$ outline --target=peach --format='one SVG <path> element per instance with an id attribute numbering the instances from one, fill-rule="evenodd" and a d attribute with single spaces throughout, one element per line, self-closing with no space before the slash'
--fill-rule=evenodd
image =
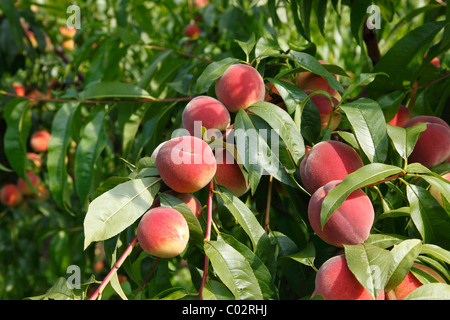
<path id="1" fill-rule="evenodd" d="M 187 37 L 191 39 L 197 39 L 200 35 L 202 30 L 201 29 L 198 25 L 194 24 L 190 24 L 186 26 L 184 30 L 184 35 Z"/>
<path id="2" fill-rule="evenodd" d="M 249 190 L 249 184 L 246 180 L 240 167 L 233 154 L 228 150 L 224 148 L 218 148 L 215 150 L 215 154 L 217 165 L 217 169 L 216 173 L 214 177 L 217 184 L 225 187 L 235 194 L 238 198 L 243 195 Z"/>
<path id="3" fill-rule="evenodd" d="M 211 148 L 205 141 L 193 136 L 180 136 L 172 139 L 166 142 L 159 150 L 156 157 L 156 168 L 165 184 L 170 188 L 179 193 L 193 193 L 205 187 L 213 178 L 217 167 L 215 158 Z"/>
<path id="4" fill-rule="evenodd" d="M 28 159 L 33 162 L 36 167 L 39 168 L 42 166 L 42 160 L 40 156 L 40 155 L 37 154 L 32 152 L 28 152 L 27 155 L 27 159 Z"/>
<path id="5" fill-rule="evenodd" d="M 315 232 L 321 239 L 327 243 L 337 247 L 342 247 L 342 245 L 354 245 L 362 243 L 369 237 L 374 220 L 374 208 L 368 196 L 360 189 L 355 190 L 349 195 L 338 209 L 334 211 L 322 229 L 320 217 L 323 200 L 329 193 L 333 189 L 343 181 L 339 180 L 334 180 L 316 190 L 310 199 L 308 206 L 308 216 L 311 226 Z"/>
<path id="6" fill-rule="evenodd" d="M 5 184 L 0 190 L 0 202 L 5 205 L 7 206 L 14 207 L 18 205 L 22 202 L 23 198 L 22 194 L 18 187 L 16 185 L 12 184 Z"/>
<path id="7" fill-rule="evenodd" d="M 445 161 L 450 155 L 450 126 L 445 121 L 438 117 L 422 115 L 421 116 L 417 116 L 409 120 L 403 127 L 407 128 L 420 123 L 426 123 L 427 127 L 425 131 L 422 132 L 412 152 L 409 157 L 408 161 L 412 163 L 417 162 L 428 168 L 434 167 Z"/>
<path id="8" fill-rule="evenodd" d="M 209 4 L 209 0 L 194 0 L 194 6 L 196 6 L 198 8 L 202 8 Z"/>
<path id="9" fill-rule="evenodd" d="M 329 259 L 323 263 L 316 274 L 315 283 L 315 289 L 312 296 L 321 295 L 326 300 L 374 300 L 371 294 L 361 285 L 357 279 L 349 269 L 344 255 L 338 255 Z M 385 296 L 384 290 L 382 290 L 376 300 L 384 300 Z"/>
<path id="10" fill-rule="evenodd" d="M 356 150 L 350 146 L 342 142 L 333 140 L 328 140 L 326 141 L 322 141 L 313 146 L 310 150 L 304 157 L 300 164 L 300 174 L 303 185 L 308 192 L 313 193 L 320 187 L 333 180 L 342 180 L 349 174 L 364 166 L 362 160 Z"/>
<path id="11" fill-rule="evenodd" d="M 215 87 L 215 92 L 218 99 L 228 108 L 230 112 L 236 113 L 241 109 L 245 109 L 249 106 L 260 101 L 264 101 L 266 91 L 263 79 L 256 69 L 249 65 L 243 64 L 233 64 L 228 68 L 216 82 Z"/>
<path id="12" fill-rule="evenodd" d="M 72 50 L 75 48 L 75 41 L 72 39 L 65 39 L 67 40 L 63 40 L 62 45 L 64 48 L 71 51 Z"/>
<path id="13" fill-rule="evenodd" d="M 151 158 L 155 158 L 156 160 L 156 157 L 159 151 L 166 141 L 164 141 L 158 145 L 153 151 L 151 155 Z"/>
<path id="14" fill-rule="evenodd" d="M 13 83 L 12 86 L 15 91 L 17 96 L 25 96 L 25 89 L 23 85 L 19 83 Z"/>
<path id="15" fill-rule="evenodd" d="M 198 218 L 200 215 L 202 210 L 202 206 L 200 202 L 197 197 L 196 198 L 193 194 L 187 193 L 178 193 L 172 190 L 168 190 L 163 193 L 169 194 L 179 199 L 185 203 L 196 217 Z M 160 196 L 156 197 L 153 203 L 151 208 L 159 207 L 160 205 Z"/>
<path id="16" fill-rule="evenodd" d="M 34 194 L 33 190 L 29 187 L 27 183 L 23 178 L 19 178 L 17 182 L 17 185 L 22 194 L 26 195 L 30 195 Z M 26 173 L 26 174 L 31 184 L 37 189 L 41 182 L 41 177 L 30 171 Z"/>
<path id="17" fill-rule="evenodd" d="M 430 194 L 438 201 L 441 206 L 443 206 L 443 202 L 441 194 L 438 190 L 438 189 L 433 186 L 432 185 L 429 189 Z M 442 175 L 443 178 L 449 181 L 450 181 L 450 172 L 447 173 Z"/>
<path id="18" fill-rule="evenodd" d="M 332 96 L 336 95 L 338 92 L 329 85 L 326 79 L 321 76 L 309 71 L 305 71 L 297 74 L 296 81 L 297 86 L 303 91 L 308 90 L 316 91 L 321 90 L 328 92 Z M 318 61 L 322 64 L 326 64 L 328 63 L 322 60 Z M 338 75 L 332 75 L 338 80 L 339 80 Z"/>
<path id="19" fill-rule="evenodd" d="M 34 197 L 42 201 L 45 201 L 49 199 L 50 198 L 50 194 L 49 190 L 45 185 L 41 184 L 40 183 L 37 187 L 38 194 L 33 195 L 36 196 Z"/>
<path id="20" fill-rule="evenodd" d="M 59 29 L 62 36 L 63 34 L 63 37 L 71 39 L 74 38 L 77 32 L 77 29 L 71 26 L 69 27 L 60 26 Z"/>
<path id="21" fill-rule="evenodd" d="M 220 131 L 224 131 L 230 124 L 231 118 L 228 110 L 221 102 L 214 98 L 207 96 L 198 96 L 191 100 L 186 106 L 182 114 L 182 123 L 184 128 L 192 135 L 201 138 L 201 128 L 202 126 L 208 129 L 217 129 Z"/>
<path id="22" fill-rule="evenodd" d="M 166 258 L 175 257 L 184 251 L 189 239 L 189 230 L 188 225 L 183 215 L 173 208 L 167 207 L 159 207 L 151 209 L 145 213 L 138 224 L 137 233 L 138 242 L 144 251 L 157 257 Z"/>
<path id="23" fill-rule="evenodd" d="M 404 105 L 400 105 L 396 113 L 393 118 L 388 122 L 387 123 L 391 125 L 399 127 L 403 127 L 407 121 L 411 118 L 412 113 L 410 109 L 406 108 Z"/>
<path id="24" fill-rule="evenodd" d="M 315 94 L 310 98 L 316 106 L 319 112 L 321 120 L 321 131 L 328 127 L 331 131 L 335 130 L 338 126 L 341 120 L 342 116 L 339 112 L 335 111 L 335 109 L 339 102 L 335 97 L 331 97 L 331 102 L 328 97 L 322 94 Z M 305 93 L 308 95 L 314 91 L 309 90 L 305 90 Z"/>
<path id="25" fill-rule="evenodd" d="M 51 136 L 49 132 L 45 131 L 36 131 L 31 137 L 30 143 L 32 148 L 35 152 L 45 152 L 48 150 L 48 146 Z"/>
<path id="26" fill-rule="evenodd" d="M 400 284 L 390 291 L 386 292 L 386 300 L 402 300 L 409 294 L 419 287 L 424 284 L 410 271 L 409 271 L 406 276 Z M 422 270 L 435 279 L 435 283 L 436 282 L 446 283 L 444 279 L 436 272 L 432 269 L 427 266 L 418 263 L 414 263 L 412 267 Z"/>

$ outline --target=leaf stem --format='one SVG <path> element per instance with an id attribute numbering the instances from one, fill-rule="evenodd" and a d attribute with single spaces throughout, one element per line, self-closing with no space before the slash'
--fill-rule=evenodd
<path id="1" fill-rule="evenodd" d="M 205 237 L 204 242 L 206 242 L 210 241 L 211 228 L 212 220 L 212 198 L 214 182 L 211 179 L 209 186 L 209 190 L 207 204 L 207 220 L 206 233 Z M 209 259 L 205 252 L 204 265 L 204 267 L 202 281 L 199 290 L 199 299 L 203 301 L 203 289 L 205 285 L 208 272 L 208 269 Z"/>
<path id="2" fill-rule="evenodd" d="M 110 281 L 114 275 L 121 266 L 127 257 L 128 257 L 137 241 L 137 236 L 135 236 L 135 237 L 128 246 L 127 248 L 115 264 L 111 270 L 94 293 L 92 295 L 89 299 L 90 300 L 94 300 L 98 298 L 99 296 L 101 299 L 101 295 L 104 289 Z"/>

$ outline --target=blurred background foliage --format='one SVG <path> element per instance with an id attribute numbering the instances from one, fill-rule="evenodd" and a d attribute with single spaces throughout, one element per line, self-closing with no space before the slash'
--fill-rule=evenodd
<path id="1" fill-rule="evenodd" d="M 229 57 L 247 59 L 238 41 L 246 42 L 253 37 L 265 40 L 264 50 L 302 51 L 342 68 L 350 76 L 339 79 L 344 86 L 350 84 L 362 73 L 371 73 L 374 67 L 363 40 L 362 27 L 370 1 L 359 1 L 351 7 L 353 1 L 339 0 L 290 1 L 284 0 L 213 0 L 205 7 L 197 8 L 192 0 L 141 1 L 137 0 L 104 0 L 70 1 L 48 0 L 22 1 L 0 0 L 0 89 L 14 94 L 13 84 L 21 83 L 30 97 L 52 98 L 52 101 L 30 100 L 32 118 L 30 132 L 52 128 L 52 121 L 61 104 L 56 99 L 80 98 L 79 94 L 91 84 L 99 82 L 119 82 L 133 84 L 145 90 L 153 97 L 165 99 L 195 96 L 196 80 L 210 62 Z M 0 299 L 20 299 L 45 292 L 60 277 L 66 275 L 68 265 L 78 265 L 82 271 L 81 278 L 87 281 L 93 273 L 100 281 L 109 270 L 102 246 L 91 246 L 84 252 L 82 227 L 86 206 L 74 193 L 67 196 L 71 208 L 68 213 L 54 201 L 31 198 L 18 208 L 0 207 Z M 127 162 L 134 163 L 142 156 L 149 155 L 158 144 L 170 136 L 171 130 L 180 126 L 180 117 L 185 101 L 122 103 L 119 109 L 115 103 L 105 103 L 108 115 L 105 119 L 106 145 L 93 171 L 91 195 L 109 176 L 126 176 L 129 172 Z M 414 29 L 429 22 L 448 19 L 450 6 L 444 6 L 442 1 L 381 0 L 372 2 L 381 8 L 381 28 L 376 33 L 380 53 L 383 57 L 397 42 Z M 425 111 L 444 117 L 448 94 L 448 79 L 418 93 L 415 104 L 416 113 Z M 165 281 L 187 288 L 191 285 L 185 270 L 167 262 L 155 279 L 154 290 Z M 0 117 L 0 142 L 1 184 L 16 181 L 18 175 L 11 170 L 4 152 L 3 139 L 6 127 L 4 119 Z M 72 42 L 59 31 L 74 13 L 66 9 L 75 3 L 80 9 L 81 26 Z M 93 110 L 87 105 L 80 109 L 79 119 L 72 131 L 72 139 L 79 142 L 81 126 Z M 67 177 L 72 190 L 76 144 L 69 144 L 67 151 Z M 202 29 L 201 36 L 193 41 L 184 35 L 186 25 L 196 22 Z M 449 69 L 448 41 L 438 53 L 442 69 Z M 426 47 L 413 60 L 413 64 L 421 66 Z M 404 88 L 411 88 L 416 79 L 405 77 Z M 41 177 L 48 184 L 51 178 L 46 170 L 41 170 Z M 12 97 L 2 95 L 1 110 Z M 304 234 L 291 230 L 301 244 Z M 439 75 L 425 73 L 425 79 L 436 79 Z M 142 269 L 150 269 L 154 261 L 147 261 Z M 277 209 L 286 210 L 286 204 L 280 201 Z M 293 288 L 299 279 L 289 276 Z M 286 262 L 285 272 L 294 266 Z M 265 203 L 265 195 L 255 203 Z M 294 292 L 294 296 L 302 296 L 306 292 Z M 448 34 L 448 27 L 439 32 Z M 27 168 L 37 169 L 27 162 Z M 115 295 L 113 290 L 103 295 Z M 430 39 L 434 44 L 441 38 Z M 279 224 L 290 222 L 280 219 Z"/>

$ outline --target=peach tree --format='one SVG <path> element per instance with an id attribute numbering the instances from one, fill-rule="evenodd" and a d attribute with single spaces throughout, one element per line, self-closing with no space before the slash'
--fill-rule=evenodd
<path id="1" fill-rule="evenodd" d="M 419 6 L 413 0 L 400 5 L 393 1 L 205 1 L 168 1 L 157 2 L 111 1 L 112 6 L 98 7 L 94 0 L 81 3 L 81 29 L 66 29 L 66 6 L 53 0 L 42 6 L 29 1 L 1 2 L 0 32 L 1 116 L 1 187 L 1 225 L 2 253 L 7 257 L 0 267 L 0 293 L 2 298 L 53 299 L 289 300 L 308 299 L 450 299 L 450 184 L 445 174 L 450 171 L 450 127 L 446 113 L 449 97 L 450 6 L 440 1 Z M 50 141 L 30 141 L 34 132 L 50 132 Z M 29 191 L 14 190 L 20 178 Z M 35 288 L 27 288 L 24 279 L 28 277 Z M 196 34 L 184 31 L 196 24 Z M 38 183 L 33 183 L 30 173 L 38 176 Z M 337 276 L 337 268 L 346 272 Z"/>

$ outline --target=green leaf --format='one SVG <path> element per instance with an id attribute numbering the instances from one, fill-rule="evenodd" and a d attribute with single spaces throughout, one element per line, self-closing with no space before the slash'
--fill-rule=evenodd
<path id="1" fill-rule="evenodd" d="M 297 127 L 292 119 L 287 112 L 275 105 L 268 102 L 258 102 L 247 108 L 247 110 L 257 115 L 267 122 L 277 133 L 285 143 L 295 163 L 298 164 L 301 158 L 304 156 L 305 150 L 303 139 Z"/>
<path id="2" fill-rule="evenodd" d="M 236 219 L 251 240 L 253 247 L 253 251 L 273 273 L 274 263 L 275 265 L 275 250 L 267 234 L 260 224 L 251 210 L 237 197 L 231 192 L 225 188 L 217 185 L 218 197 L 222 203 Z"/>
<path id="3" fill-rule="evenodd" d="M 49 188 L 54 199 L 60 208 L 67 210 L 69 210 L 67 205 L 66 196 L 68 181 L 68 174 L 66 168 L 66 159 L 67 151 L 72 139 L 72 129 L 77 120 L 75 119 L 79 113 L 79 103 L 67 102 L 69 103 L 64 103 L 55 115 L 52 123 L 51 136 L 49 143 L 47 158 L 47 165 L 49 176 Z"/>
<path id="4" fill-rule="evenodd" d="M 426 130 L 426 123 L 422 123 L 411 127 L 405 128 L 394 126 L 387 124 L 387 132 L 394 145 L 395 148 L 401 157 L 406 160 L 412 152 L 417 141 L 423 131 Z"/>
<path id="5" fill-rule="evenodd" d="M 370 234 L 368 238 L 365 242 L 365 243 L 377 246 L 384 249 L 388 248 L 405 240 L 405 236 L 388 234 Z"/>
<path id="6" fill-rule="evenodd" d="M 383 112 L 379 105 L 375 101 L 368 99 L 360 99 L 351 103 L 340 105 L 340 107 L 345 113 L 352 127 L 352 129 L 361 148 L 368 158 L 370 162 L 384 162 L 387 156 L 388 144 L 388 139 L 386 129 L 386 124 Z"/>
<path id="7" fill-rule="evenodd" d="M 383 289 L 387 280 L 389 268 L 392 258 L 390 252 L 386 250 L 373 245 L 363 243 L 358 245 L 344 245 L 345 259 L 350 270 L 355 276 L 363 287 L 376 299 Z"/>
<path id="8" fill-rule="evenodd" d="M 160 179 L 152 177 L 127 181 L 120 184 L 99 196 L 94 200 L 90 204 L 84 220 L 84 231 L 85 237 L 84 246 L 85 250 L 93 241 L 102 241 L 110 238 L 116 235 L 131 225 L 149 209 L 160 187 Z"/>
<path id="9" fill-rule="evenodd" d="M 416 185 L 408 184 L 406 191 L 408 200 L 411 208 L 411 218 L 422 238 L 425 243 L 436 243 L 436 241 L 450 241 L 450 236 L 448 230 L 450 230 L 450 218 L 443 209 L 436 201 L 426 189 Z"/>
<path id="10" fill-rule="evenodd" d="M 442 196 L 450 202 L 450 182 L 447 180 L 439 176 L 439 177 L 432 175 L 421 175 L 422 178 L 439 191 Z"/>
<path id="11" fill-rule="evenodd" d="M 204 236 L 203 233 L 202 228 L 197 218 L 188 206 L 181 200 L 176 197 L 166 193 L 160 193 L 159 195 L 161 203 L 161 206 L 171 207 L 181 213 L 185 218 L 188 224 L 190 235 L 189 239 L 193 241 L 194 243 L 199 244 L 203 243 Z"/>
<path id="12" fill-rule="evenodd" d="M 141 88 L 133 84 L 128 83 L 112 82 L 96 82 L 88 85 L 84 91 L 81 95 L 82 99 L 90 100 L 91 99 L 118 98 L 146 99 L 155 99 L 150 96 L 148 92 Z"/>
<path id="13" fill-rule="evenodd" d="M 4 117 L 6 124 L 6 130 L 4 136 L 4 152 L 13 171 L 17 173 L 18 176 L 24 178 L 30 186 L 30 184 L 26 175 L 26 164 L 27 159 L 26 155 L 27 151 L 27 139 L 29 135 L 32 123 L 31 116 L 32 116 L 29 103 L 27 100 L 16 98 L 8 102 L 4 107 L 3 117 Z"/>
<path id="14" fill-rule="evenodd" d="M 374 184 L 386 178 L 404 171 L 401 168 L 390 165 L 378 163 L 373 163 L 364 166 L 351 173 L 324 198 L 321 210 L 321 223 L 322 228 L 328 220 L 332 213 L 338 209 L 349 195 L 354 191 L 368 185 Z"/>
<path id="15" fill-rule="evenodd" d="M 227 287 L 221 283 L 217 281 L 209 279 L 206 283 L 203 289 L 202 295 L 204 300 L 234 300 L 234 298 L 233 294 L 229 291 Z"/>
<path id="16" fill-rule="evenodd" d="M 76 152 L 74 169 L 75 175 L 75 186 L 79 197 L 82 204 L 84 204 L 91 190 L 94 175 L 95 165 L 101 153 L 106 146 L 107 140 L 107 135 L 104 125 L 106 112 L 104 106 L 101 105 L 93 109 L 87 122 L 83 130 L 80 142 L 78 144 Z"/>
<path id="17" fill-rule="evenodd" d="M 249 62 L 249 57 L 251 52 L 255 46 L 256 44 L 256 40 L 255 35 L 253 32 L 249 39 L 245 42 L 237 40 L 235 40 L 244 52 L 245 53 L 247 58 L 247 62 Z"/>
<path id="18" fill-rule="evenodd" d="M 231 246 L 244 256 L 249 263 L 256 277 L 262 293 L 265 300 L 277 298 L 277 290 L 272 280 L 271 273 L 261 260 L 246 246 L 240 242 L 230 235 L 222 233 L 217 237 Z"/>
<path id="19" fill-rule="evenodd" d="M 286 105 L 287 110 L 289 114 L 293 114 L 295 111 L 299 102 L 303 101 L 308 95 L 305 93 L 294 84 L 279 79 L 271 78 L 267 78 L 266 80 L 273 84 L 279 93 Z"/>
<path id="20" fill-rule="evenodd" d="M 404 300 L 450 300 L 450 285 L 442 283 L 428 283 L 430 284 L 425 284 L 416 289 L 405 297 Z"/>
<path id="21" fill-rule="evenodd" d="M 309 242 L 305 248 L 298 252 L 290 255 L 288 256 L 287 257 L 307 266 L 312 267 L 314 267 L 314 262 L 316 254 L 315 248 L 313 243 Z"/>
<path id="22" fill-rule="evenodd" d="M 214 81 L 221 77 L 228 67 L 237 62 L 238 60 L 234 58 L 229 57 L 222 60 L 215 62 L 210 63 L 204 70 L 197 80 L 196 87 L 197 94 L 201 94 L 202 92 L 206 92 Z"/>
<path id="23" fill-rule="evenodd" d="M 447 264 L 450 264 L 450 251 L 446 250 L 439 246 L 432 244 L 424 244 L 422 245 L 421 254 L 422 254 L 431 256 Z"/>
<path id="24" fill-rule="evenodd" d="M 417 258 L 421 251 L 422 242 L 418 239 L 407 239 L 396 245 L 395 245 L 391 251 L 392 259 L 392 263 L 389 269 L 389 276 L 388 281 L 385 286 L 386 292 L 391 290 L 398 286 L 403 280 L 407 274 L 410 270 L 416 258 Z"/>
<path id="25" fill-rule="evenodd" d="M 341 83 L 313 56 L 307 53 L 303 52 L 293 51 L 286 55 L 281 54 L 277 57 L 283 58 L 287 58 L 292 60 L 305 70 L 312 72 L 323 77 L 333 89 L 337 90 L 339 93 L 344 94 L 344 89 Z"/>
<path id="26" fill-rule="evenodd" d="M 214 269 L 214 272 L 238 300 L 263 300 L 263 294 L 259 286 L 258 281 L 249 263 L 241 253 L 228 244 L 222 241 L 209 241 L 204 244 L 205 253 L 208 257 Z"/>
<path id="27" fill-rule="evenodd" d="M 411 31 L 401 39 L 394 44 L 389 50 L 377 63 L 374 68 L 373 72 L 384 72 L 389 76 L 379 75 L 368 85 L 369 95 L 381 95 L 390 91 L 403 88 L 403 81 L 411 78 L 411 69 L 407 67 L 413 59 L 424 47 L 429 46 L 435 37 L 447 23 L 446 21 L 432 21 L 424 24 Z"/>

